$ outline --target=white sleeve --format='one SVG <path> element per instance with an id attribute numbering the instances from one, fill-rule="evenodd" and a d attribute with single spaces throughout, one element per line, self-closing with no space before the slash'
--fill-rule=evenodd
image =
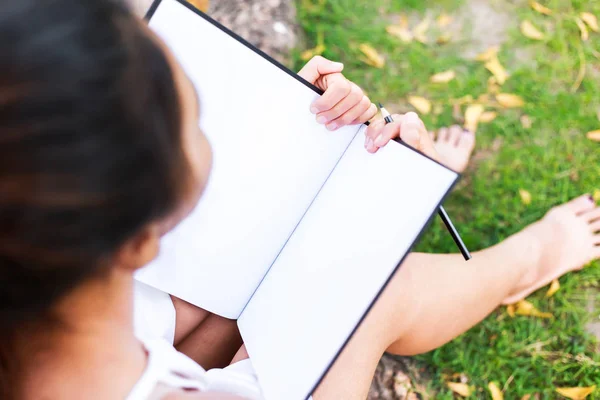
<path id="1" fill-rule="evenodd" d="M 175 328 L 176 320 L 176 311 L 170 296 L 166 293 L 140 282 L 136 280 L 134 282 L 134 328 L 136 336 L 142 340 L 149 340 L 161 338 L 172 344 L 174 343 Z"/>

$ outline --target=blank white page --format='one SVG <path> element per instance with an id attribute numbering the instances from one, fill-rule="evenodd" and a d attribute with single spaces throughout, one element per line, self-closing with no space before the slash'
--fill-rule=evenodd
<path id="1" fill-rule="evenodd" d="M 457 178 L 457 174 L 398 143 L 392 142 L 373 156 L 364 150 L 364 134 L 356 138 L 301 222 L 239 319 L 238 325 L 267 400 L 304 400 L 319 381 L 411 246 Z"/>
<path id="2" fill-rule="evenodd" d="M 200 125 L 210 141 L 213 151 L 213 167 L 209 183 L 195 211 L 178 227 L 163 239 L 159 257 L 136 277 L 142 281 L 196 305 L 229 318 L 237 318 L 282 247 L 359 128 L 351 126 L 336 132 L 330 132 L 316 122 L 309 109 L 317 95 L 314 91 L 175 0 L 162 0 L 150 21 L 150 26 L 169 46 L 195 85 L 201 98 Z"/>

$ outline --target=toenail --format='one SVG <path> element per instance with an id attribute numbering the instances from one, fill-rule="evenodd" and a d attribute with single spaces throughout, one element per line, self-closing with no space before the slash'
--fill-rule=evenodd
<path id="1" fill-rule="evenodd" d="M 592 195 L 588 195 L 588 199 L 593 203 L 595 204 L 595 201 L 593 196 Z"/>
<path id="2" fill-rule="evenodd" d="M 463 131 L 464 134 L 472 134 L 472 132 L 468 129 L 464 128 Z"/>

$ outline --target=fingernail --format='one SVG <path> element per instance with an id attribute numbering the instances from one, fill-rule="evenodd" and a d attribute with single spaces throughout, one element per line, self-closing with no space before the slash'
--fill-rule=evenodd
<path id="1" fill-rule="evenodd" d="M 327 118 L 324 116 L 321 116 L 317 117 L 317 122 L 321 124 L 325 124 L 327 122 Z"/>
<path id="2" fill-rule="evenodd" d="M 375 140 L 374 144 L 378 147 L 382 147 L 384 143 L 382 142 L 384 142 L 383 138 L 383 134 L 380 134 Z"/>
<path id="3" fill-rule="evenodd" d="M 373 147 L 373 140 L 370 138 L 368 138 L 368 140 L 366 148 L 368 151 L 372 151 Z"/>
<path id="4" fill-rule="evenodd" d="M 364 147 L 366 148 L 368 147 L 368 143 L 370 138 L 369 136 L 365 136 L 365 137 Z"/>
<path id="5" fill-rule="evenodd" d="M 332 131 L 338 128 L 337 123 L 333 122 L 334 123 L 327 124 L 326 127 L 328 130 Z"/>
<path id="6" fill-rule="evenodd" d="M 316 114 L 319 112 L 318 108 L 314 106 L 313 105 L 310 109 L 311 113 Z"/>
<path id="7" fill-rule="evenodd" d="M 334 65 L 339 68 L 343 68 L 344 66 L 344 64 L 340 62 L 334 62 Z"/>

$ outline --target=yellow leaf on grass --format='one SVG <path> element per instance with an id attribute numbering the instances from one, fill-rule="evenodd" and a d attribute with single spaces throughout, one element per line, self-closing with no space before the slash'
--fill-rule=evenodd
<path id="1" fill-rule="evenodd" d="M 528 205 L 531 204 L 532 198 L 531 193 L 524 189 L 519 189 L 519 193 L 521 200 L 524 205 Z"/>
<path id="2" fill-rule="evenodd" d="M 438 16 L 437 21 L 438 26 L 443 28 L 444 27 L 448 26 L 452 21 L 453 19 L 452 17 L 446 14 L 440 14 L 442 15 Z"/>
<path id="3" fill-rule="evenodd" d="M 364 43 L 359 46 L 360 51 L 367 57 L 363 61 L 367 64 L 377 68 L 383 68 L 385 65 L 385 60 L 383 56 L 369 44 Z"/>
<path id="4" fill-rule="evenodd" d="M 594 200 L 596 203 L 600 203 L 600 189 L 595 189 L 593 194 L 592 196 Z"/>
<path id="5" fill-rule="evenodd" d="M 408 43 L 412 42 L 413 38 L 413 34 L 410 31 L 410 30 L 405 27 L 398 25 L 390 25 L 386 27 L 386 32 L 391 35 L 397 37 L 403 41 L 404 43 Z"/>
<path id="6" fill-rule="evenodd" d="M 454 79 L 455 79 L 456 75 L 455 71 L 453 70 L 449 70 L 447 71 L 441 72 L 431 76 L 430 81 L 434 83 L 445 83 L 449 82 Z"/>
<path id="7" fill-rule="evenodd" d="M 431 18 L 427 17 L 414 28 L 414 38 L 418 41 L 422 43 L 427 43 L 427 38 L 426 34 L 429 28 L 431 23 Z"/>
<path id="8" fill-rule="evenodd" d="M 515 315 L 515 308 L 514 304 L 512 304 L 507 306 L 507 313 L 510 317 L 514 317 Z"/>
<path id="9" fill-rule="evenodd" d="M 508 78 L 508 74 L 496 56 L 493 56 L 490 60 L 486 62 L 485 67 L 487 69 L 493 74 L 496 80 L 499 85 L 503 85 Z"/>
<path id="10" fill-rule="evenodd" d="M 539 13 L 546 15 L 550 15 L 552 14 L 552 10 L 546 7 L 535 1 L 531 1 L 530 4 L 530 5 L 533 9 Z"/>
<path id="11" fill-rule="evenodd" d="M 589 387 L 584 387 L 562 388 L 556 388 L 556 392 L 565 397 L 572 400 L 582 400 L 595 391 L 596 386 Z"/>
<path id="12" fill-rule="evenodd" d="M 301 53 L 301 58 L 303 61 L 307 61 L 313 58 L 314 56 L 321 55 L 326 49 L 325 45 L 321 44 L 320 44 L 315 47 L 311 49 L 308 49 Z"/>
<path id="13" fill-rule="evenodd" d="M 560 288 L 560 284 L 558 280 L 559 279 L 555 279 L 551 284 L 545 296 L 546 297 L 548 298 L 553 296 Z"/>
<path id="14" fill-rule="evenodd" d="M 441 45 L 444 44 L 449 43 L 452 39 L 452 35 L 449 33 L 445 33 L 441 35 L 436 39 L 436 43 Z"/>
<path id="15" fill-rule="evenodd" d="M 523 396 L 522 395 L 521 400 L 530 400 L 531 396 L 531 394 L 527 394 Z"/>
<path id="16" fill-rule="evenodd" d="M 408 102 L 420 113 L 425 115 L 430 113 L 432 108 L 432 105 L 430 101 L 423 97 L 417 96 L 409 96 L 408 98 Z"/>
<path id="17" fill-rule="evenodd" d="M 465 112 L 465 128 L 471 132 L 475 133 L 477 130 L 478 124 L 482 115 L 484 111 L 484 106 L 480 104 L 473 104 L 468 106 Z"/>
<path id="18" fill-rule="evenodd" d="M 600 130 L 594 130 L 596 131 L 591 131 L 586 134 L 586 137 L 591 140 L 593 141 L 600 142 Z"/>
<path id="19" fill-rule="evenodd" d="M 595 15 L 588 12 L 584 12 L 580 14 L 581 19 L 586 23 L 591 30 L 595 32 L 599 32 L 600 30 L 597 17 Z"/>
<path id="20" fill-rule="evenodd" d="M 472 390 L 473 391 L 471 387 L 465 383 L 464 383 L 447 382 L 447 385 L 450 390 L 459 395 L 463 397 L 468 397 L 472 394 Z"/>
<path id="21" fill-rule="evenodd" d="M 491 382 L 488 384 L 488 388 L 491 394 L 492 398 L 492 400 L 503 400 L 504 398 L 502 391 L 499 388 L 495 382 Z"/>
<path id="22" fill-rule="evenodd" d="M 516 108 L 523 107 L 525 104 L 524 100 L 519 96 L 513 94 L 503 93 L 496 94 L 496 99 L 501 106 L 505 108 Z"/>
<path id="23" fill-rule="evenodd" d="M 542 318 L 553 318 L 553 314 L 546 312 L 542 312 L 536 308 L 533 304 L 525 300 L 521 300 L 515 304 L 515 315 L 530 316 Z"/>
<path id="24" fill-rule="evenodd" d="M 500 48 L 499 46 L 494 46 L 476 56 L 476 60 L 486 62 L 494 58 L 496 58 Z"/>
<path id="25" fill-rule="evenodd" d="M 589 33 L 586 25 L 581 18 L 577 17 L 576 16 L 575 21 L 576 23 L 579 28 L 581 33 L 581 37 L 582 41 L 587 41 L 589 38 Z"/>
<path id="26" fill-rule="evenodd" d="M 187 1 L 201 11 L 206 12 L 208 11 L 209 5 L 209 0 L 187 0 Z"/>
<path id="27" fill-rule="evenodd" d="M 483 113 L 482 113 L 480 117 L 479 122 L 484 123 L 488 123 L 494 120 L 497 116 L 497 112 L 491 111 L 487 111 Z"/>
<path id="28" fill-rule="evenodd" d="M 545 36 L 542 32 L 537 29 L 529 20 L 524 20 L 521 24 L 520 28 L 523 35 L 528 38 L 535 40 L 543 40 Z"/>

